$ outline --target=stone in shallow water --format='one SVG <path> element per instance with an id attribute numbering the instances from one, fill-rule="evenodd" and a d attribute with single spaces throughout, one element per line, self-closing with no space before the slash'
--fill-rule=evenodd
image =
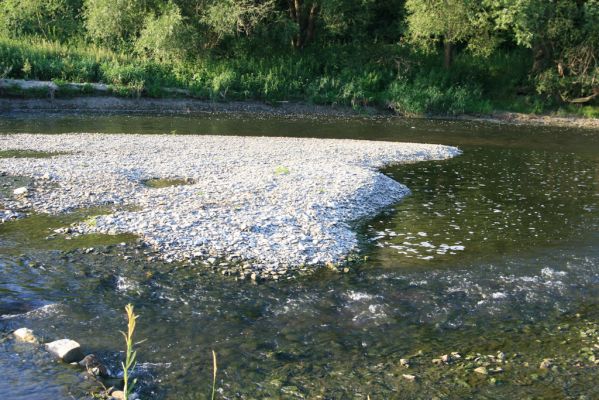
<path id="1" fill-rule="evenodd" d="M 21 187 L 14 189 L 13 194 L 17 196 L 19 196 L 26 195 L 28 191 L 27 187 Z"/>
<path id="2" fill-rule="evenodd" d="M 52 354 L 59 358 L 63 361 L 67 363 L 80 362 L 84 357 L 84 355 L 79 344 L 76 341 L 68 339 L 61 339 L 46 344 L 45 346 L 48 351 Z"/>
<path id="3" fill-rule="evenodd" d="M 91 374 L 102 377 L 109 377 L 110 375 L 108 370 L 97 357 L 93 354 L 89 354 L 82 359 L 78 364 L 83 367 Z"/>
<path id="4" fill-rule="evenodd" d="M 411 374 L 402 374 L 403 378 L 411 382 L 412 382 L 416 380 L 416 376 Z"/>
<path id="5" fill-rule="evenodd" d="M 475 372 L 482 375 L 488 375 L 488 370 L 483 366 L 479 367 L 478 367 L 473 371 Z"/>
<path id="6" fill-rule="evenodd" d="M 13 335 L 17 341 L 27 343 L 31 343 L 36 344 L 39 342 L 37 338 L 34 334 L 32 330 L 27 328 L 19 328 L 13 332 Z"/>

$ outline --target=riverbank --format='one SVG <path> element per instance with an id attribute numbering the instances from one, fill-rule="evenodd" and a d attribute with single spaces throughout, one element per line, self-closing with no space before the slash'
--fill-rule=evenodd
<path id="1" fill-rule="evenodd" d="M 211 113 L 218 114 L 246 114 L 256 117 L 298 117 L 303 118 L 326 117 L 338 118 L 353 117 L 380 118 L 402 118 L 402 116 L 386 109 L 371 107 L 353 108 L 348 106 L 332 105 L 320 105 L 297 102 L 286 102 L 268 103 L 256 101 L 238 101 L 220 102 L 192 99 L 170 98 L 159 99 L 143 98 L 128 98 L 109 96 L 82 96 L 71 98 L 31 98 L 27 99 L 11 98 L 0 98 L 0 113 L 44 112 L 87 113 L 123 113 L 140 114 L 153 113 L 187 115 Z M 434 119 L 459 120 L 515 125 L 570 127 L 599 130 L 599 118 L 587 118 L 575 116 L 541 115 L 499 111 L 486 115 L 426 116 L 421 118 Z"/>
<path id="2" fill-rule="evenodd" d="M 122 207 L 110 215 L 98 215 L 59 233 L 97 233 L 108 234 L 133 233 L 158 250 L 163 259 L 169 261 L 200 260 L 246 278 L 279 278 L 294 270 L 326 265 L 333 266 L 345 263 L 350 255 L 359 250 L 357 236 L 352 226 L 353 221 L 373 215 L 407 195 L 409 189 L 377 170 L 390 164 L 446 159 L 460 154 L 458 148 L 438 145 L 343 140 L 201 136 L 77 134 L 53 135 L 19 135 L 4 135 L 0 140 L 0 151 L 22 150 L 44 152 L 46 157 L 0 158 L 0 171 L 13 176 L 33 177 L 33 184 L 15 189 L 10 197 L 3 199 L 7 210 L 32 210 L 45 213 L 60 213 L 75 209 L 111 204 Z"/>

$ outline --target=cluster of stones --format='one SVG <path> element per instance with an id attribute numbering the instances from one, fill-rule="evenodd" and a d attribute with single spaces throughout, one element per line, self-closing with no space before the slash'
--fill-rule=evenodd
<path id="1" fill-rule="evenodd" d="M 302 268 L 312 269 L 316 266 L 343 264 L 349 255 L 358 250 L 358 240 L 352 224 L 359 219 L 373 215 L 407 195 L 408 188 L 378 171 L 384 165 L 450 158 L 460 153 L 457 148 L 438 145 L 342 140 L 284 138 L 155 135 L 109 135 L 97 134 L 31 135 L 17 134 L 0 136 L 0 150 L 29 150 L 58 153 L 55 157 L 41 158 L 0 159 L 0 172 L 33 178 L 36 188 L 19 188 L 12 198 L 2 200 L 10 211 L 27 207 L 39 212 L 58 213 L 78 208 L 110 204 L 122 206 L 110 215 L 99 215 L 73 228 L 80 233 L 134 233 L 155 248 L 165 261 L 201 260 L 215 266 L 215 260 L 225 260 L 227 264 L 237 264 L 237 260 L 248 263 L 250 268 L 236 269 L 240 277 L 275 278 Z M 143 183 L 156 178 L 178 180 L 186 183 L 177 186 L 152 188 Z"/>
<path id="2" fill-rule="evenodd" d="M 84 355 L 79 343 L 70 339 L 60 339 L 50 342 L 44 343 L 43 346 L 48 352 L 61 361 L 69 364 L 79 366 L 92 376 L 114 381 L 120 381 L 120 379 L 112 376 L 108 368 L 93 354 Z M 41 344 L 38 338 L 31 329 L 25 328 L 19 328 L 12 332 L 12 335 L 15 340 L 22 343 L 28 343 L 36 346 Z M 122 390 L 117 390 L 111 387 L 106 394 L 110 400 L 120 400 L 124 398 L 124 394 Z"/>

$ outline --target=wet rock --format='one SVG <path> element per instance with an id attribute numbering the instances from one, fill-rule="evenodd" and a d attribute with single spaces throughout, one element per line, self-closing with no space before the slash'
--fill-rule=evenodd
<path id="1" fill-rule="evenodd" d="M 93 354 L 89 354 L 82 359 L 79 363 L 79 365 L 85 368 L 87 372 L 93 375 L 98 376 L 105 378 L 110 376 L 108 369 L 104 366 L 100 360 Z"/>
<path id="2" fill-rule="evenodd" d="M 299 390 L 296 386 L 282 386 L 280 390 L 281 394 L 285 396 L 285 398 L 299 398 L 303 400 L 304 396 Z"/>
<path id="3" fill-rule="evenodd" d="M 444 363 L 443 362 L 441 358 L 437 358 L 432 360 L 432 363 L 436 365 L 440 365 Z"/>
<path id="4" fill-rule="evenodd" d="M 115 390 L 110 393 L 111 399 L 120 400 L 124 400 L 125 398 L 125 394 L 123 391 L 119 390 Z"/>
<path id="5" fill-rule="evenodd" d="M 407 374 L 403 374 L 402 377 L 407 380 L 411 382 L 412 382 L 416 380 L 416 376 L 415 375 Z"/>
<path id="6" fill-rule="evenodd" d="M 110 399 L 119 400 L 124 400 L 125 398 L 124 392 L 120 390 L 113 390 L 110 395 Z M 134 393 L 130 393 L 128 397 L 128 400 L 135 400 L 139 399 L 139 398 L 138 394 Z"/>
<path id="7" fill-rule="evenodd" d="M 409 368 L 410 364 L 409 366 L 409 360 L 405 359 L 401 358 L 403 359 L 400 359 L 400 366 L 402 366 L 408 368 Z"/>
<path id="8" fill-rule="evenodd" d="M 40 342 L 38 340 L 37 338 L 34 334 L 32 330 L 27 328 L 19 328 L 13 332 L 13 335 L 16 340 L 20 342 L 36 344 Z"/>
<path id="9" fill-rule="evenodd" d="M 80 362 L 84 357 L 84 355 L 79 344 L 75 341 L 68 339 L 61 339 L 56 341 L 48 343 L 45 346 L 48 351 L 63 361 L 67 363 Z"/>
<path id="10" fill-rule="evenodd" d="M 13 194 L 16 196 L 23 196 L 27 195 L 28 191 L 28 188 L 26 187 L 20 187 L 13 190 Z"/>
<path id="11" fill-rule="evenodd" d="M 474 369 L 474 372 L 483 375 L 488 375 L 488 371 L 486 367 L 482 366 L 480 367 L 476 367 L 478 368 Z"/>
<path id="12" fill-rule="evenodd" d="M 550 369 L 553 365 L 553 360 L 548 358 L 546 358 L 540 363 L 539 368 L 542 369 Z"/>

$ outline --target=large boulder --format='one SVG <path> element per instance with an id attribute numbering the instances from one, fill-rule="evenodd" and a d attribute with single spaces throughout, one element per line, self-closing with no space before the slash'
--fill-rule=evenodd
<path id="1" fill-rule="evenodd" d="M 68 339 L 61 339 L 46 344 L 45 346 L 48 351 L 63 361 L 67 363 L 80 362 L 84 357 L 84 355 L 79 344 L 75 341 Z"/>

